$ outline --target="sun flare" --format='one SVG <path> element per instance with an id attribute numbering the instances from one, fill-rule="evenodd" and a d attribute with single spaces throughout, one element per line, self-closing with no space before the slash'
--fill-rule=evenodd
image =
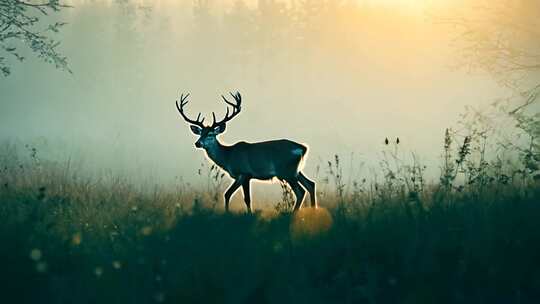
<path id="1" fill-rule="evenodd" d="M 314 208 L 305 207 L 296 212 L 291 220 L 290 229 L 290 233 L 293 240 L 300 240 L 315 237 L 329 231 L 333 223 L 333 218 L 329 211 L 325 208 L 320 207 Z"/>

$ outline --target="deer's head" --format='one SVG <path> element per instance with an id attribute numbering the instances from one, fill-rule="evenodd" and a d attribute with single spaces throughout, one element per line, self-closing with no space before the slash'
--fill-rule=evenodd
<path id="1" fill-rule="evenodd" d="M 180 104 L 177 100 L 176 106 L 180 114 L 186 122 L 190 124 L 190 129 L 194 134 L 199 136 L 198 140 L 194 144 L 198 148 L 208 149 L 217 144 L 217 136 L 225 131 L 226 127 L 226 123 L 240 113 L 241 109 L 241 96 L 238 92 L 235 94 L 229 93 L 234 99 L 236 103 L 230 102 L 222 95 L 223 101 L 227 104 L 227 108 L 225 116 L 221 121 L 217 121 L 214 111 L 213 113 L 212 111 L 213 121 L 212 125 L 208 126 L 203 125 L 204 117 L 201 120 L 201 113 L 199 113 L 196 120 L 189 119 L 184 112 L 184 106 L 189 102 L 187 99 L 190 94 L 182 94 L 180 98 Z M 229 106 L 232 106 L 232 112 L 231 114 Z"/>

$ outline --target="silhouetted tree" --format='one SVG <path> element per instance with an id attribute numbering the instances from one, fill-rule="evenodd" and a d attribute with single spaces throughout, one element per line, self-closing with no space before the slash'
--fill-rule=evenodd
<path id="1" fill-rule="evenodd" d="M 248 7 L 244 1 L 240 0 L 235 2 L 230 11 L 225 13 L 223 19 L 225 32 L 229 38 L 227 42 L 228 47 L 232 53 L 239 54 L 238 59 L 242 60 L 246 60 L 245 56 L 251 55 L 254 47 L 254 43 L 253 38 L 257 29 L 253 10 Z"/>
<path id="2" fill-rule="evenodd" d="M 22 62 L 25 58 L 20 51 L 20 46 L 23 45 L 28 48 L 40 58 L 46 62 L 53 64 L 58 68 L 69 71 L 67 58 L 59 53 L 57 49 L 59 42 L 51 38 L 50 35 L 57 32 L 65 23 L 59 22 L 47 24 L 45 28 L 41 28 L 40 22 L 43 16 L 47 16 L 51 12 L 57 12 L 68 6 L 60 4 L 59 0 L 49 0 L 41 3 L 27 2 L 20 0 L 2 0 L 0 3 L 0 71 L 4 76 L 8 76 L 11 70 L 6 56 L 11 56 L 17 60 Z"/>
<path id="3" fill-rule="evenodd" d="M 472 135 L 476 135 L 475 139 L 485 143 L 487 134 L 495 133 L 500 137 L 499 142 L 502 147 L 518 153 L 522 166 L 515 172 L 524 173 L 538 172 L 540 161 L 540 115 L 537 111 L 540 92 L 540 2 L 533 0 L 497 0 L 486 2 L 473 2 L 467 9 L 442 20 L 455 26 L 459 29 L 458 46 L 461 63 L 470 69 L 482 70 L 493 76 L 499 83 L 513 90 L 516 94 L 507 98 L 502 98 L 493 103 L 495 107 L 486 113 L 471 109 L 464 116 L 464 124 Z M 508 127 L 500 128 L 505 122 Z M 511 129 L 511 133 L 504 131 Z"/>
<path id="4" fill-rule="evenodd" d="M 496 0 L 498 1 L 483 2 L 479 4 L 475 2 L 466 10 L 460 12 L 449 18 L 442 18 L 443 22 L 447 22 L 455 26 L 458 30 L 459 54 L 463 65 L 471 69 L 479 69 L 487 72 L 502 84 L 514 90 L 525 97 L 525 101 L 512 111 L 517 111 L 533 103 L 540 92 L 540 2 L 533 0 L 514 1 L 510 0 Z"/>
<path id="5" fill-rule="evenodd" d="M 294 45 L 290 45 L 292 40 L 288 39 L 292 22 L 289 12 L 284 3 L 273 0 L 258 0 L 256 16 L 257 29 L 255 38 L 257 45 L 259 61 L 257 72 L 259 81 L 262 83 L 264 79 L 272 75 L 271 74 L 277 70 L 273 68 L 280 63 L 290 62 L 286 58 L 290 56 L 294 56 Z M 290 69 L 290 64 L 283 64 L 279 70 L 284 71 Z M 278 77 L 283 77 L 283 75 L 274 75 Z"/>
<path id="6" fill-rule="evenodd" d="M 225 38 L 220 35 L 220 22 L 218 14 L 218 6 L 214 0 L 195 0 L 193 3 L 193 16 L 192 29 L 189 33 L 187 40 L 191 42 L 189 46 L 187 46 L 192 53 L 198 56 L 193 56 L 194 60 L 192 63 L 200 66 L 200 72 L 207 71 L 212 69 L 216 70 L 216 65 L 220 65 L 220 56 L 222 55 L 214 51 L 217 49 L 221 49 L 223 45 L 221 41 Z"/>

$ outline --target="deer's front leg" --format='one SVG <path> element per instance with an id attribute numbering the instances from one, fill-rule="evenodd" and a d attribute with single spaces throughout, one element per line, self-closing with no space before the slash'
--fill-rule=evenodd
<path id="1" fill-rule="evenodd" d="M 231 196 L 234 194 L 243 183 L 244 182 L 244 178 L 241 176 L 240 176 L 232 183 L 226 191 L 224 195 L 225 205 L 225 211 L 228 212 L 229 210 L 229 204 Z"/>

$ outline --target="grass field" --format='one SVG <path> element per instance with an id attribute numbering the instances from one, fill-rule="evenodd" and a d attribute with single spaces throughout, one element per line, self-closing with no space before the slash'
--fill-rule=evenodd
<path id="1" fill-rule="evenodd" d="M 423 167 L 417 163 L 383 162 L 380 181 L 354 181 L 346 188 L 338 156 L 328 163 L 327 179 L 334 190 L 321 199 L 321 208 L 315 210 L 307 208 L 296 214 L 290 213 L 290 195 L 285 187 L 282 201 L 273 212 L 250 215 L 241 213 L 223 214 L 221 204 L 210 203 L 211 197 L 188 187 L 144 189 L 119 177 L 84 178 L 75 174 L 65 166 L 39 160 L 34 149 L 29 149 L 30 157 L 21 158 L 8 147 L 3 150 L 0 179 L 0 280 L 2 303 L 540 303 L 540 191 L 536 170 L 522 171 L 473 160 L 465 140 L 452 154 L 448 148 L 439 183 L 429 184 L 422 178 Z"/>

